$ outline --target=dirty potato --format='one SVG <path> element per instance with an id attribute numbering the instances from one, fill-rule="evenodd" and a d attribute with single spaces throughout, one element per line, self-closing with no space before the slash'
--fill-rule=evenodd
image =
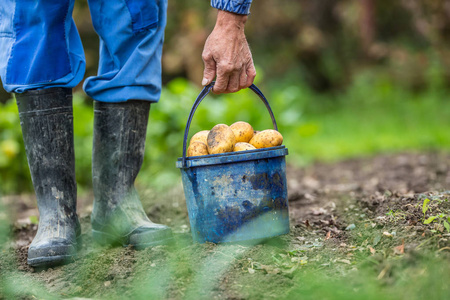
<path id="1" fill-rule="evenodd" d="M 189 144 L 191 144 L 195 141 L 199 141 L 204 143 L 206 146 L 207 142 L 207 136 L 209 132 L 209 130 L 202 130 L 204 131 L 200 131 L 193 135 L 191 139 L 190 140 Z"/>
<path id="2" fill-rule="evenodd" d="M 221 153 L 232 152 L 234 148 L 235 142 L 236 144 L 236 139 L 234 134 L 230 127 L 224 124 L 218 124 L 211 129 L 207 137 L 207 145 L 209 154 L 216 154 Z"/>
<path id="3" fill-rule="evenodd" d="M 254 131 L 252 127 L 249 123 L 241 121 L 240 121 L 230 125 L 230 127 L 234 134 L 236 138 L 236 143 L 243 142 L 248 143 L 251 139 L 253 137 Z"/>
<path id="4" fill-rule="evenodd" d="M 191 143 L 190 144 L 187 151 L 188 157 L 195 156 L 199 156 L 206 155 L 210 154 L 208 152 L 207 145 L 204 143 L 199 141 L 195 141 Z"/>
<path id="5" fill-rule="evenodd" d="M 270 129 L 268 130 L 264 130 L 258 133 L 251 139 L 249 143 L 255 147 L 258 148 L 265 148 L 279 146 L 281 145 L 283 141 L 283 137 L 282 136 L 279 132 L 275 130 Z"/>
<path id="6" fill-rule="evenodd" d="M 250 150 L 252 150 L 257 149 L 254 146 L 248 143 L 244 142 L 239 142 L 235 144 L 234 148 L 234 152 Z"/>

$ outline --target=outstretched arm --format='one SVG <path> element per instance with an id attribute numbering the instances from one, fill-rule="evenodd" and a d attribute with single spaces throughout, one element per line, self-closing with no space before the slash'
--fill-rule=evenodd
<path id="1" fill-rule="evenodd" d="M 223 10 L 218 10 L 217 20 L 214 29 L 206 41 L 202 56 L 205 65 L 202 85 L 206 85 L 212 82 L 217 75 L 215 86 L 213 89 L 213 93 L 231 93 L 250 86 L 253 82 L 256 74 L 251 52 L 244 33 L 244 28 L 247 18 L 248 9 L 251 1 L 247 1 L 248 7 L 241 7 L 237 9 L 240 14 Z M 212 0 L 213 4 L 218 1 Z"/>

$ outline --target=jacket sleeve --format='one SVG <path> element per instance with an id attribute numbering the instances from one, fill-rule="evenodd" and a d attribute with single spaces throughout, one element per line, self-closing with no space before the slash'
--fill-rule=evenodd
<path id="1" fill-rule="evenodd" d="M 250 14 L 250 8 L 252 1 L 253 0 L 211 0 L 211 6 L 218 9 L 234 13 L 239 14 L 247 15 Z"/>

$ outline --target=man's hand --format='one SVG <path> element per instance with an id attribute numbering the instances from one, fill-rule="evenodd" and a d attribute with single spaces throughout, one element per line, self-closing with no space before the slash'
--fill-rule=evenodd
<path id="1" fill-rule="evenodd" d="M 204 86 L 210 83 L 217 77 L 213 90 L 214 93 L 231 93 L 250 86 L 253 82 L 256 74 L 251 52 L 248 45 L 244 32 L 244 27 L 247 20 L 247 15 L 240 15 L 220 10 L 219 9 L 216 25 L 206 41 L 202 56 L 205 65 L 204 74 L 202 82 Z"/>

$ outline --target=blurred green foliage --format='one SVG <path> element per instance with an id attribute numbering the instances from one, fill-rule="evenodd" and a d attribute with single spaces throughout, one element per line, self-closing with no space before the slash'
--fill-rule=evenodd
<path id="1" fill-rule="evenodd" d="M 29 191 L 29 185 L 30 179 L 26 157 L 22 139 L 18 110 L 15 101 L 10 100 L 4 104 L 0 104 L 0 192 L 12 192 Z"/>
<path id="2" fill-rule="evenodd" d="M 350 87 L 343 92 L 331 94 L 318 94 L 301 82 L 296 85 L 275 81 L 259 84 L 272 106 L 280 131 L 284 136 L 284 143 L 290 151 L 288 164 L 303 165 L 316 160 L 334 160 L 389 151 L 450 149 L 450 136 L 447 131 L 450 126 L 450 107 L 446 102 L 446 92 L 438 64 L 434 69 L 427 70 L 429 85 L 427 90 L 418 92 L 396 85 L 382 72 L 362 72 Z M 179 180 L 179 172 L 175 167 L 175 161 L 181 156 L 184 130 L 191 107 L 200 89 L 185 79 L 180 78 L 170 81 L 163 90 L 160 103 L 152 105 L 147 136 L 146 153 L 142 169 L 137 182 L 146 187 L 165 188 Z M 272 128 L 269 115 L 264 105 L 254 93 L 248 89 L 234 94 L 209 95 L 198 108 L 192 123 L 189 138 L 196 132 L 210 128 L 219 123 L 231 124 L 240 120 L 249 122 L 257 130 Z M 17 109 L 13 100 L 0 106 L 0 176 L 4 193 L 18 193 L 32 190 L 23 146 Z M 92 102 L 83 98 L 83 94 L 77 93 L 74 97 L 75 148 L 77 181 L 81 190 L 91 188 L 91 162 L 93 119 Z M 264 79 L 260 71 L 259 81 Z"/>

